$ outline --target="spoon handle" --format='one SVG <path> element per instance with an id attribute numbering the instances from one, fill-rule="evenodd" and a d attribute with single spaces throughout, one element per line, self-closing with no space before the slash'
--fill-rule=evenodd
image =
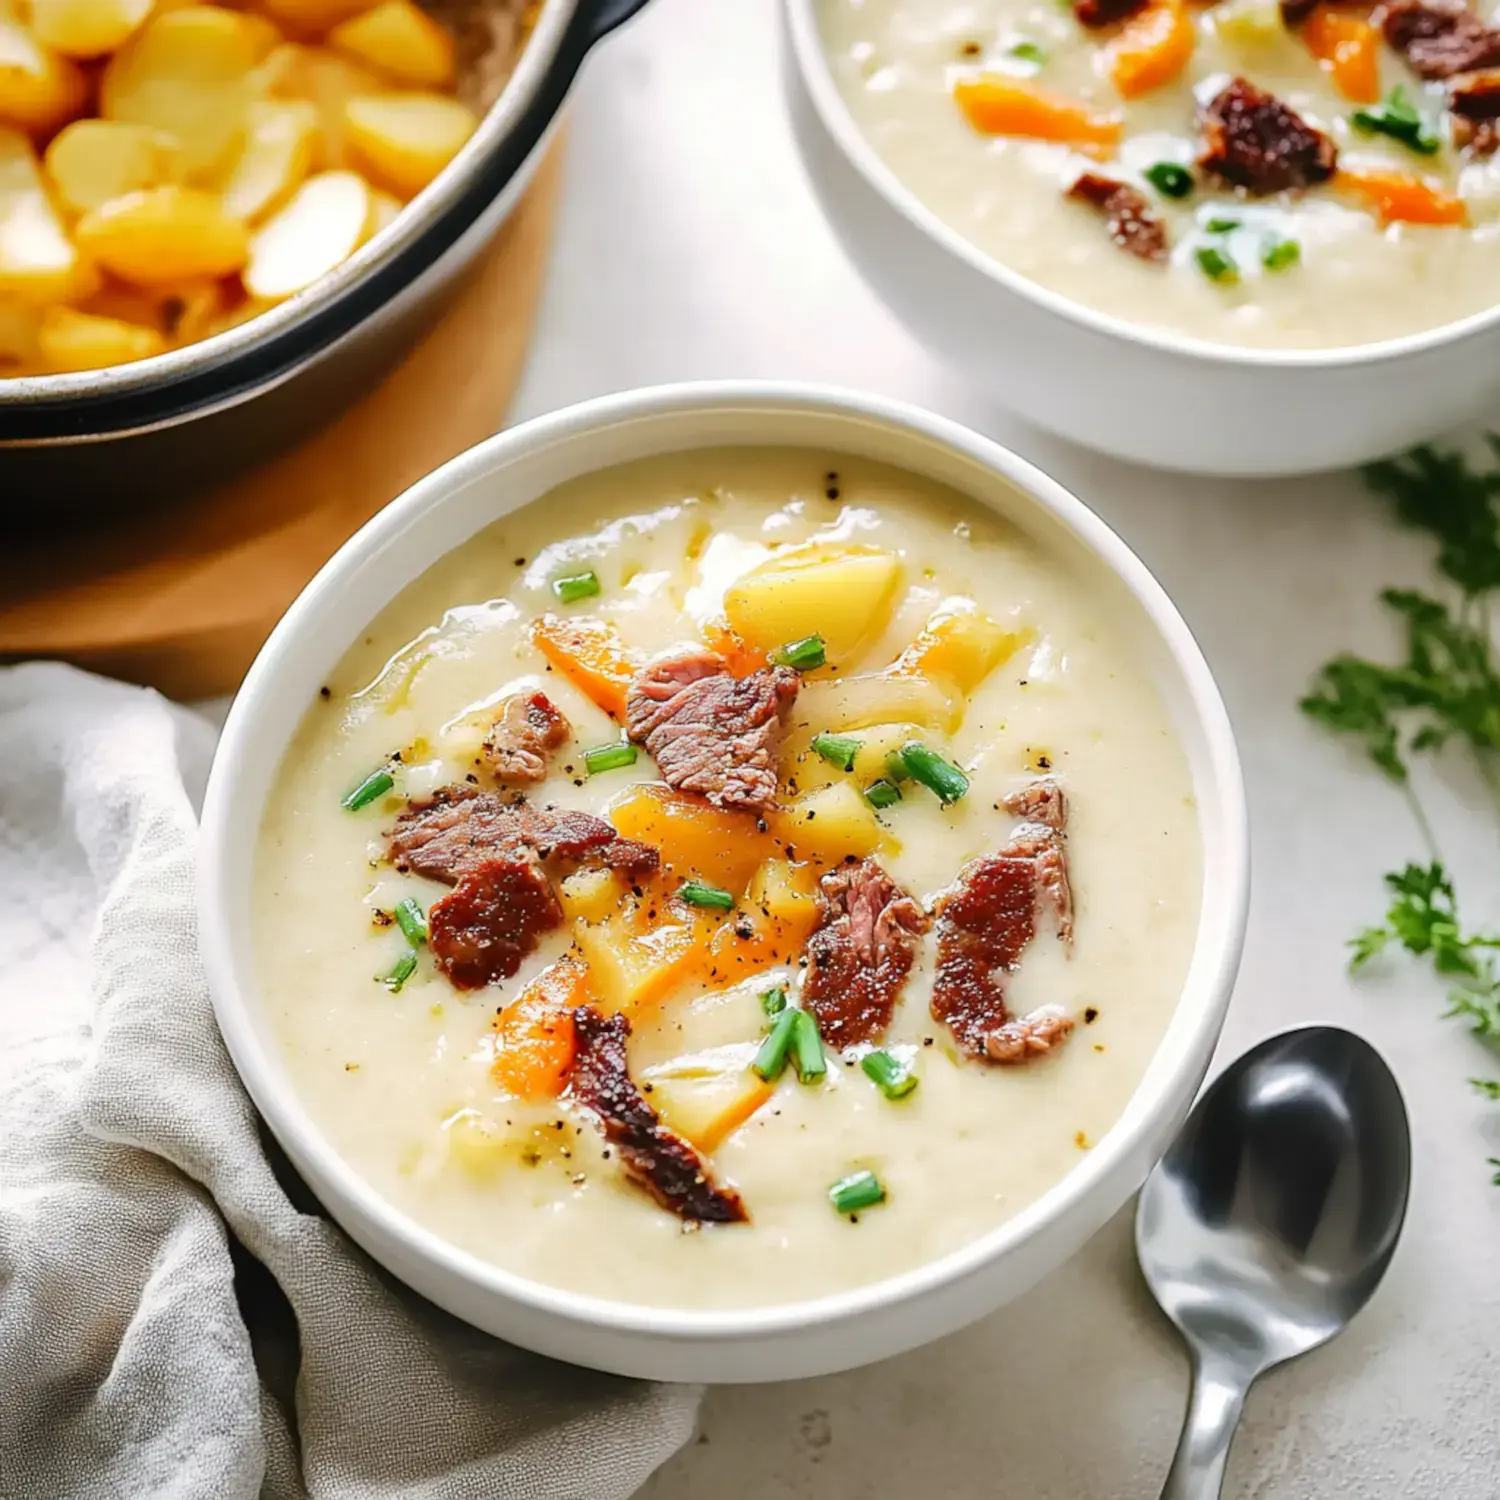
<path id="1" fill-rule="evenodd" d="M 1230 1364 L 1217 1362 L 1211 1355 L 1202 1355 L 1194 1361 L 1192 1390 L 1177 1450 L 1162 1493 L 1162 1500 L 1219 1500 L 1230 1442 L 1240 1418 L 1249 1383 Z"/>

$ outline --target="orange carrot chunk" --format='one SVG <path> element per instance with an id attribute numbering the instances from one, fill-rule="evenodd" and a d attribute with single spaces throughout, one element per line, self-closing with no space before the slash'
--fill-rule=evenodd
<path id="1" fill-rule="evenodd" d="M 765 652 L 748 644 L 742 637 L 725 623 L 710 622 L 703 629 L 705 644 L 712 650 L 724 657 L 730 673 L 737 678 L 743 678 L 768 665 L 768 658 Z"/>
<path id="2" fill-rule="evenodd" d="M 1176 79 L 1189 61 L 1196 47 L 1197 33 L 1191 16 L 1182 0 L 1154 0 L 1147 8 L 1128 21 L 1109 45 L 1107 53 L 1110 73 L 1123 97 L 1133 98 L 1160 87 Z"/>
<path id="3" fill-rule="evenodd" d="M 1361 18 L 1320 4 L 1301 27 L 1301 35 L 1309 50 L 1346 98 L 1357 103 L 1376 103 L 1381 97 L 1380 58 L 1381 33 L 1378 28 Z"/>
<path id="4" fill-rule="evenodd" d="M 1468 223 L 1467 207 L 1462 199 L 1421 178 L 1394 171 L 1339 169 L 1335 181 L 1339 187 L 1362 200 L 1375 211 L 1382 225 L 1397 222 L 1438 226 L 1464 225 Z"/>
<path id="5" fill-rule="evenodd" d="M 532 639 L 553 667 L 571 680 L 591 700 L 617 720 L 624 717 L 628 691 L 637 666 L 614 630 L 602 620 L 585 616 L 563 619 L 549 614 L 535 621 L 531 629 Z"/>
<path id="6" fill-rule="evenodd" d="M 569 952 L 535 976 L 495 1019 L 496 1049 L 490 1073 L 496 1086 L 523 1099 L 541 1100 L 556 1097 L 562 1090 L 573 1061 L 576 1043 L 572 1009 L 593 1002 L 588 967 L 576 953 Z"/>
<path id="7" fill-rule="evenodd" d="M 1086 105 L 999 75 L 985 74 L 956 83 L 953 96 L 972 128 L 985 134 L 1021 137 L 1085 147 L 1112 149 L 1121 139 L 1122 123 L 1118 117 L 1096 115 Z"/>

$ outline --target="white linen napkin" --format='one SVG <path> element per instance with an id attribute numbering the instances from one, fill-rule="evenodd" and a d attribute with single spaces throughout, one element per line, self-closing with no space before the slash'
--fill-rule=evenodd
<path id="1" fill-rule="evenodd" d="M 192 874 L 195 814 L 215 736 L 209 724 L 153 695 L 55 665 L 0 670 L 0 1500 L 458 1500 L 462 1497 L 599 1500 L 627 1496 L 691 1434 L 699 1391 L 621 1381 L 555 1364 L 487 1338 L 393 1284 L 321 1214 L 269 1145 L 217 1034 L 196 949 Z"/>

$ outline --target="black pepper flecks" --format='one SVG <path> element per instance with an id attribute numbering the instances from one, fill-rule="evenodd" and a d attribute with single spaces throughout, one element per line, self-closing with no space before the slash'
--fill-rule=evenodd
<path id="1" fill-rule="evenodd" d="M 974 58 L 980 56 L 983 50 L 981 44 L 976 41 L 970 40 L 965 42 L 960 46 L 959 55 L 964 58 Z"/>
<path id="2" fill-rule="evenodd" d="M 1091 1024 L 1098 1018 L 1099 1012 L 1097 1008 L 1090 1006 L 1084 1010 L 1084 1018 L 1085 1024 Z"/>
<path id="3" fill-rule="evenodd" d="M 331 699 L 332 694 L 330 686 L 325 685 L 319 688 L 320 697 L 325 700 Z"/>

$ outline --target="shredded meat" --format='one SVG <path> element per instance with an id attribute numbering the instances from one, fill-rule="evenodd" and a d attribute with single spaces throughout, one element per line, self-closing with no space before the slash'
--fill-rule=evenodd
<path id="1" fill-rule="evenodd" d="M 495 779 L 506 784 L 538 783 L 546 779 L 549 755 L 568 741 L 572 730 L 567 719 L 543 692 L 538 691 L 528 694 L 516 694 L 506 699 L 483 745 L 484 758 Z"/>
<path id="2" fill-rule="evenodd" d="M 1084 172 L 1072 185 L 1067 196 L 1087 204 L 1104 216 L 1109 234 L 1116 245 L 1138 258 L 1150 262 L 1165 261 L 1169 248 L 1165 223 L 1153 210 L 1147 198 L 1133 186 L 1096 173 Z"/>
<path id="3" fill-rule="evenodd" d="M 1094 28 L 1107 26 L 1126 20 L 1145 8 L 1150 0 L 1073 0 L 1074 17 L 1084 26 Z"/>
<path id="4" fill-rule="evenodd" d="M 561 923 L 564 912 L 534 852 L 514 847 L 471 868 L 452 891 L 433 904 L 428 914 L 429 944 L 439 968 L 458 989 L 475 989 L 516 974 L 524 958 L 535 949 L 541 936 Z"/>
<path id="5" fill-rule="evenodd" d="M 573 1011 L 578 1046 L 571 1074 L 572 1095 L 599 1118 L 605 1137 L 617 1151 L 628 1175 L 650 1193 L 660 1205 L 688 1221 L 730 1223 L 749 1221 L 740 1195 L 715 1183 L 704 1160 L 691 1145 L 666 1127 L 628 1075 L 626 1045 L 631 1025 L 622 1013 L 606 1017 L 587 1005 Z"/>
<path id="6" fill-rule="evenodd" d="M 1491 156 L 1500 144 L 1500 72 L 1490 72 L 1455 81 L 1450 91 L 1449 106 L 1453 116 L 1453 138 L 1455 145 L 1475 156 Z"/>
<path id="7" fill-rule="evenodd" d="M 580 810 L 540 808 L 461 785 L 441 789 L 426 801 L 413 803 L 398 821 L 389 838 L 390 856 L 397 869 L 454 885 L 505 851 L 524 849 L 559 867 L 604 866 L 635 875 L 654 871 L 661 861 L 657 851 L 644 843 L 620 837 L 608 822 Z"/>
<path id="8" fill-rule="evenodd" d="M 1227 183 L 1257 195 L 1308 187 L 1328 180 L 1336 169 L 1337 151 L 1331 139 L 1309 125 L 1281 101 L 1242 78 L 1234 78 L 1200 112 L 1203 145 L 1198 164 Z"/>
<path id="9" fill-rule="evenodd" d="M 1045 903 L 1062 941 L 1071 939 L 1073 915 L 1065 847 L 1066 800 L 1059 786 L 1048 780 L 1034 783 L 1006 800 L 1007 809 L 1024 819 L 1002 852 L 977 858 L 964 867 L 953 887 L 936 905 L 937 963 L 931 1007 L 934 1018 L 948 1027 L 965 1052 L 998 1063 L 1021 1063 L 1058 1045 L 1073 1029 L 1073 1020 L 1052 1006 L 1016 1020 L 1005 1000 L 1004 978 L 1016 969 L 1036 930 L 1038 909 Z"/>
<path id="10" fill-rule="evenodd" d="M 889 1024 L 897 998 L 913 964 L 917 938 L 929 928 L 929 920 L 918 904 L 895 884 L 877 862 L 867 859 L 824 875 L 819 889 L 819 924 L 809 940 L 803 994 L 825 1041 L 835 1049 L 880 1038 Z"/>
<path id="11" fill-rule="evenodd" d="M 673 788 L 700 793 L 716 806 L 764 809 L 774 800 L 783 711 L 795 700 L 800 680 L 792 670 L 779 667 L 760 668 L 739 679 L 731 675 L 722 656 L 696 646 L 656 659 L 637 676 L 627 701 L 627 727 L 631 739 L 643 744 L 655 759 L 665 781 Z"/>
<path id="12" fill-rule="evenodd" d="M 1490 26 L 1461 0 L 1393 0 L 1383 8 L 1380 19 L 1386 40 L 1393 49 L 1402 54 L 1413 71 L 1425 79 L 1438 80 L 1500 64 L 1500 31 Z"/>
<path id="13" fill-rule="evenodd" d="M 1280 9 L 1283 25 L 1289 30 L 1295 29 L 1308 19 L 1322 0 L 1280 0 Z"/>

